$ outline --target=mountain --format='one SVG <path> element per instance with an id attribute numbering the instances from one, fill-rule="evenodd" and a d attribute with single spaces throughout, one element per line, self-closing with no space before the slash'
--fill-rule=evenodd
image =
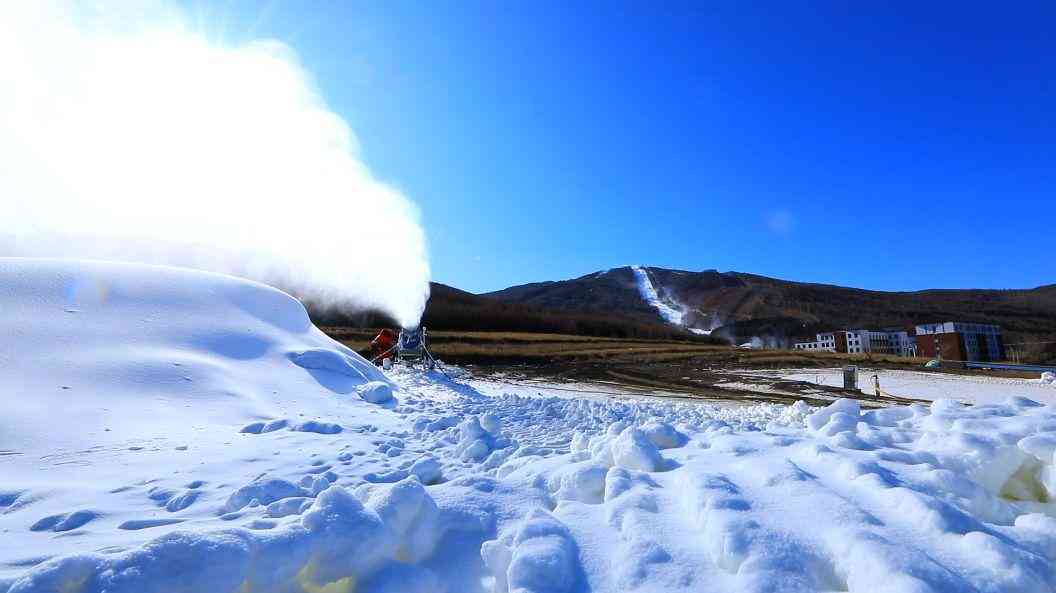
<path id="1" fill-rule="evenodd" d="M 739 340 L 757 336 L 769 336 L 779 341 L 810 336 L 819 331 L 846 328 L 907 328 L 920 323 L 951 320 L 998 324 L 1007 332 L 1006 341 L 1035 341 L 1045 338 L 1056 339 L 1056 285 L 1014 290 L 948 289 L 907 292 L 888 292 L 783 280 L 745 273 L 708 270 L 697 272 L 633 266 L 607 270 L 569 280 L 528 284 L 481 295 L 501 302 L 530 305 L 555 310 L 621 315 L 647 322 L 665 321 L 700 330 L 707 330 Z"/>
<path id="2" fill-rule="evenodd" d="M 639 315 L 621 313 L 617 311 L 595 312 L 588 309 L 546 308 L 531 304 L 510 303 L 470 293 L 434 281 L 430 286 L 430 295 L 421 323 L 432 330 L 552 333 L 625 338 L 672 339 L 694 338 L 699 341 L 703 338 L 649 315 L 647 309 Z M 315 307 L 309 302 L 308 309 L 313 322 L 321 326 L 352 327 L 394 327 L 398 325 L 390 316 L 382 312 L 370 310 L 350 314 Z"/>
<path id="3" fill-rule="evenodd" d="M 660 339 L 683 338 L 691 336 L 684 328 L 673 326 L 653 317 L 623 313 L 617 310 L 600 312 L 582 308 L 551 308 L 534 304 L 507 302 L 470 293 L 439 283 L 431 283 L 431 294 L 422 319 L 424 325 L 434 330 L 531 332 L 571 334 L 629 338 L 647 338 Z"/>

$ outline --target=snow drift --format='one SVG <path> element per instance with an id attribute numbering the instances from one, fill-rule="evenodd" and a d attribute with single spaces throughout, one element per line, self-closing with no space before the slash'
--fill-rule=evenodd
<path id="1" fill-rule="evenodd" d="M 8 449 L 44 440 L 51 447 L 86 447 L 135 439 L 151 440 L 159 436 L 159 428 L 240 422 L 243 417 L 275 416 L 283 411 L 281 385 L 289 389 L 320 388 L 336 393 L 349 393 L 362 384 L 385 379 L 375 368 L 356 353 L 330 340 L 311 324 L 303 306 L 288 295 L 267 286 L 231 277 L 183 269 L 112 263 L 0 258 L 0 336 L 0 359 L 7 370 L 2 385 L 7 414 L 0 415 L 0 430 Z M 325 352 L 344 368 L 321 371 L 298 360 L 313 352 Z M 203 415 L 203 409 L 217 412 Z"/>
<path id="2" fill-rule="evenodd" d="M 0 4 L 0 168 L 0 255 L 72 257 L 179 265 L 243 276 L 275 285 L 320 305 L 352 310 L 368 307 L 389 311 L 404 325 L 416 324 L 429 294 L 425 239 L 415 207 L 397 190 L 377 180 L 361 160 L 356 140 L 346 123 L 328 108 L 291 48 L 271 39 L 227 47 L 189 29 L 179 13 L 156 2 L 84 3 L 46 0 Z M 385 245 L 367 257 L 360 257 L 365 245 Z"/>

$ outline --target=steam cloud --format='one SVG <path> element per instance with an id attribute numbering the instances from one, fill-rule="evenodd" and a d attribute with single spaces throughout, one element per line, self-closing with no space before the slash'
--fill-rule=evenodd
<path id="1" fill-rule="evenodd" d="M 416 208 L 398 191 L 374 179 L 359 157 L 355 138 L 344 120 L 328 109 L 290 48 L 272 40 L 227 47 L 213 43 L 185 26 L 179 14 L 156 4 L 122 2 L 103 10 L 83 11 L 86 3 L 17 1 L 0 5 L 0 255 L 77 257 L 178 265 L 234 274 L 279 286 L 308 301 L 345 310 L 380 308 L 406 326 L 417 323 L 428 295 L 429 275 L 425 239 Z"/>

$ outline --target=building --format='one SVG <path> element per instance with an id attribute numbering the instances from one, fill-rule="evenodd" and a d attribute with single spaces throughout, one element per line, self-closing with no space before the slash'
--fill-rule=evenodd
<path id="1" fill-rule="evenodd" d="M 956 361 L 982 362 L 1001 361 L 1005 356 L 1001 327 L 995 325 L 957 322 L 945 322 L 916 326 L 916 341 L 917 349 L 921 356 Z"/>
<path id="2" fill-rule="evenodd" d="M 837 352 L 835 342 L 835 333 L 829 333 L 825 334 L 816 334 L 817 341 L 811 342 L 802 342 L 793 344 L 794 349 L 802 350 L 821 351 Z"/>
<path id="3" fill-rule="evenodd" d="M 917 355 L 917 344 L 907 331 L 889 330 L 876 330 L 856 329 L 816 334 L 816 341 L 796 343 L 793 348 L 801 350 L 822 351 L 845 353 L 865 353 L 886 354 L 909 357 Z"/>

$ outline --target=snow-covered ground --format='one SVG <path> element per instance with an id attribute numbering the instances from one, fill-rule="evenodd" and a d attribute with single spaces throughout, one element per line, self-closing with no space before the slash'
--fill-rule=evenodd
<path id="1" fill-rule="evenodd" d="M 302 307 L 290 297 L 259 284 L 206 273 L 136 265 L 0 260 L 0 527 L 0 592 L 348 592 L 869 591 L 1052 591 L 1056 580 L 1056 486 L 1056 409 L 1014 396 L 998 404 L 965 407 L 953 401 L 864 412 L 848 399 L 816 411 L 804 405 L 717 406 L 605 396 L 577 397 L 475 379 L 450 367 L 452 377 L 398 368 L 387 377 L 310 325 Z"/>
<path id="2" fill-rule="evenodd" d="M 927 400 L 953 399 L 969 403 L 997 403 L 1003 401 L 1011 394 L 1030 398 L 1036 401 L 1048 404 L 1056 404 L 1056 384 L 1048 383 L 1038 379 L 1021 379 L 975 375 L 961 375 L 932 372 L 880 369 L 867 369 L 863 367 L 859 372 L 859 388 L 872 392 L 874 375 L 878 376 L 881 390 L 892 395 Z M 790 369 L 773 371 L 752 371 L 753 375 L 779 378 L 831 386 L 843 387 L 842 369 Z"/>

